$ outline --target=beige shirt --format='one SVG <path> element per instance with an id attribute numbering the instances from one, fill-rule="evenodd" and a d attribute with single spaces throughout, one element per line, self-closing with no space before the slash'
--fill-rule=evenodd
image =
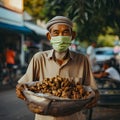
<path id="1" fill-rule="evenodd" d="M 60 65 L 55 61 L 54 52 L 53 50 L 47 50 L 49 51 L 40 52 L 36 53 L 31 60 L 31 61 L 25 74 L 25 75 L 17 82 L 22 83 L 39 80 L 40 81 L 41 81 L 46 78 L 49 77 L 49 78 L 54 77 L 57 75 L 71 79 L 73 79 L 77 82 L 79 81 L 81 84 L 86 85 L 90 85 L 94 90 L 98 88 L 97 87 L 91 71 L 89 63 L 87 58 L 85 55 L 77 53 L 70 51 L 68 51 L 68 54 L 65 61 L 62 65 Z M 54 117 L 50 116 L 36 115 L 35 120 L 83 120 L 85 119 L 81 116 L 84 116 L 80 113 L 82 112 L 80 112 L 73 114 L 73 115 L 61 117 Z"/>

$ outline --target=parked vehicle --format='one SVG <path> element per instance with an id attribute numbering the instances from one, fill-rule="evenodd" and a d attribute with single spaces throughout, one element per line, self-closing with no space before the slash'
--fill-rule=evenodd
<path id="1" fill-rule="evenodd" d="M 109 47 L 99 47 L 101 48 L 97 48 L 95 49 L 96 61 L 97 63 L 101 63 L 105 61 L 105 60 L 109 60 L 114 57 L 115 53 L 114 55 L 114 51 L 113 48 Z"/>

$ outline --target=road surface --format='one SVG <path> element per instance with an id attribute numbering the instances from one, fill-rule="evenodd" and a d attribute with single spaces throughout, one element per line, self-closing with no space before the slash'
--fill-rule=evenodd
<path id="1" fill-rule="evenodd" d="M 15 89 L 7 89 L 9 90 L 1 91 L 0 92 L 0 120 L 34 120 L 34 114 L 28 110 L 28 109 L 25 103 L 21 100 L 17 98 L 15 93 Z"/>

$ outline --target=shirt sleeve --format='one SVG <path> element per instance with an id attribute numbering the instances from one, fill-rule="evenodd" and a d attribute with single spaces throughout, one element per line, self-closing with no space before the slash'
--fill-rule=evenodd
<path id="1" fill-rule="evenodd" d="M 39 70 L 38 67 L 38 63 L 36 59 L 34 58 L 36 57 L 33 57 L 30 62 L 27 69 L 25 74 L 18 80 L 18 83 L 24 83 L 28 82 L 37 81 L 39 78 L 38 74 Z"/>
<path id="2" fill-rule="evenodd" d="M 86 53 L 89 55 L 90 55 L 92 51 L 92 47 L 89 46 L 87 49 Z"/>
<path id="3" fill-rule="evenodd" d="M 96 82 L 93 76 L 92 70 L 91 69 L 90 64 L 87 58 L 86 59 L 84 63 L 84 76 L 83 74 L 84 80 L 83 84 L 86 85 L 90 85 L 92 89 L 96 90 L 97 88 L 98 90 Z"/>

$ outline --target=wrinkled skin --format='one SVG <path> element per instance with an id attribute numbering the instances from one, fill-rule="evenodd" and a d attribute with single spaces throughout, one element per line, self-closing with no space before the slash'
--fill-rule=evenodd
<path id="1" fill-rule="evenodd" d="M 24 90 L 25 86 L 26 85 L 21 84 L 17 84 L 16 87 L 16 93 L 17 97 L 23 100 L 27 99 L 24 97 L 26 96 L 24 96 L 22 91 Z"/>
<path id="2" fill-rule="evenodd" d="M 99 94 L 98 90 L 93 91 L 95 92 L 95 96 L 90 103 L 89 103 L 84 107 L 87 109 L 91 108 L 96 106 L 99 98 Z"/>

